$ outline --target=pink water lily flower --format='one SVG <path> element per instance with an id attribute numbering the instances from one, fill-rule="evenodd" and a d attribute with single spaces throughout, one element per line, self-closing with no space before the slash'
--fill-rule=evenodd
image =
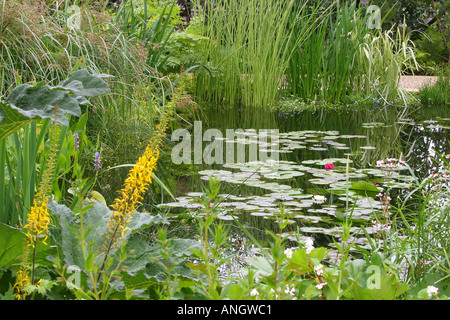
<path id="1" fill-rule="evenodd" d="M 334 168 L 334 164 L 332 163 L 329 163 L 325 164 L 325 169 L 328 170 L 333 170 Z"/>

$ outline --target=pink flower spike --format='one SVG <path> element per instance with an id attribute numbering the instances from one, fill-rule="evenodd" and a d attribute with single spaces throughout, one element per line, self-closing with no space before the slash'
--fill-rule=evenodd
<path id="1" fill-rule="evenodd" d="M 334 164 L 332 163 L 329 163 L 325 164 L 325 169 L 328 170 L 333 170 L 334 168 Z"/>

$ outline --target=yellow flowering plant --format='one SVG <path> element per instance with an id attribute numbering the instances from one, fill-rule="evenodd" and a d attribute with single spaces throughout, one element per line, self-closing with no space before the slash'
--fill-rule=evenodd
<path id="1" fill-rule="evenodd" d="M 23 255 L 23 259 L 21 267 L 17 274 L 16 284 L 14 284 L 15 296 L 18 299 L 24 299 L 28 294 L 27 286 L 32 285 L 39 286 L 35 279 L 35 263 L 37 246 L 39 242 L 45 244 L 48 237 L 48 229 L 51 222 L 50 215 L 47 207 L 54 175 L 54 170 L 57 159 L 59 129 L 55 120 L 51 131 L 51 150 L 47 164 L 44 170 L 42 180 L 27 218 L 27 224 L 23 227 L 26 231 L 26 235 L 28 242 L 24 247 L 30 246 L 33 250 L 31 270 L 31 279 L 29 275 L 30 270 L 24 261 L 28 261 L 29 250 L 24 249 Z M 58 106 L 55 106 L 55 119 L 57 116 Z"/>
<path id="2" fill-rule="evenodd" d="M 109 299 L 111 294 L 117 294 L 118 290 L 112 290 L 124 273 L 128 256 L 134 251 L 133 244 L 129 245 L 130 236 L 134 232 L 144 227 L 165 221 L 158 215 L 138 212 L 139 206 L 143 203 L 145 194 L 152 183 L 157 164 L 160 154 L 160 150 L 170 116 L 170 112 L 165 112 L 156 128 L 144 152 L 129 172 L 122 188 L 118 192 L 118 196 L 109 207 L 97 197 L 88 197 L 93 192 L 85 189 L 81 176 L 77 178 L 78 184 L 74 189 L 80 194 L 76 194 L 77 205 L 70 208 L 59 204 L 52 199 L 49 203 L 48 208 L 55 216 L 61 232 L 53 235 L 57 243 L 61 245 L 62 256 L 56 257 L 53 261 L 55 269 L 59 276 L 59 281 L 64 284 L 78 299 Z"/>
<path id="3" fill-rule="evenodd" d="M 110 252 L 113 246 L 118 244 L 120 240 L 125 238 L 125 232 L 129 229 L 126 225 L 131 221 L 132 215 L 143 200 L 143 195 L 147 190 L 152 181 L 152 177 L 156 168 L 157 162 L 159 158 L 159 149 L 162 143 L 168 123 L 168 113 L 162 115 L 160 122 L 155 131 L 153 136 L 145 150 L 144 154 L 140 157 L 135 165 L 130 171 L 125 181 L 124 186 L 119 192 L 119 197 L 115 199 L 114 203 L 111 207 L 113 210 L 108 225 L 108 229 L 106 236 L 108 240 L 104 258 L 97 280 L 99 281 L 101 273 L 104 269 Z"/>

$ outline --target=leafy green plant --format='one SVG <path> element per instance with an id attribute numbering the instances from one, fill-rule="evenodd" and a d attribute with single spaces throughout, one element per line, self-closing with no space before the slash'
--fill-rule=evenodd
<path id="1" fill-rule="evenodd" d="M 171 23 L 172 19 L 172 12 L 175 12 L 175 8 L 179 8 L 174 0 L 170 6 L 167 3 L 159 13 L 152 11 L 147 1 L 143 1 L 141 5 L 143 8 L 139 11 L 134 11 L 136 10 L 132 0 L 122 3 L 116 15 L 115 22 L 122 25 L 121 30 L 137 41 L 147 44 L 146 45 L 148 54 L 147 57 L 147 63 L 157 70 L 161 70 L 169 57 L 166 53 L 166 45 L 171 35 L 175 31 L 175 26 Z M 158 18 L 152 21 L 155 15 Z"/>
<path id="2" fill-rule="evenodd" d="M 66 138 L 69 121 L 66 115 L 81 116 L 81 105 L 89 105 L 87 98 L 96 97 L 109 91 L 107 84 L 101 79 L 105 76 L 92 75 L 86 70 L 81 70 L 73 73 L 65 80 L 53 87 L 42 82 L 36 85 L 23 84 L 11 90 L 10 95 L 1 103 L 0 132 L 0 148 L 2 152 L 0 159 L 6 170 L 2 174 L 1 216 L 1 220 L 15 225 L 20 221 L 25 221 L 25 213 L 31 208 L 36 190 L 40 182 L 49 154 L 55 151 L 58 160 L 61 149 L 50 151 L 48 147 L 43 154 L 39 151 L 43 146 L 50 129 L 50 118 L 65 126 L 58 135 L 58 143 L 60 147 Z M 54 163 L 61 168 L 66 165 L 62 160 Z M 56 169 L 57 173 L 60 174 L 60 169 Z M 41 121 L 38 126 L 37 120 Z"/>
<path id="3" fill-rule="evenodd" d="M 406 95 L 397 86 L 397 79 L 404 69 L 413 69 L 418 67 L 414 55 L 411 44 L 406 34 L 400 30 L 396 32 L 372 30 L 369 26 L 370 16 L 361 9 L 356 8 L 355 3 L 345 4 L 334 3 L 329 8 L 331 13 L 320 20 L 305 41 L 299 47 L 294 47 L 287 73 L 288 90 L 300 98 L 338 103 L 343 101 L 347 96 L 360 95 L 367 97 L 381 98 L 385 101 L 393 101 Z M 303 36 L 302 32 L 294 33 Z"/>
<path id="4" fill-rule="evenodd" d="M 200 98 L 210 102 L 219 103 L 225 102 L 232 105 L 242 104 L 246 106 L 255 108 L 264 107 L 274 102 L 286 71 L 293 44 L 300 45 L 305 39 L 310 29 L 314 28 L 314 16 L 306 14 L 306 1 L 302 1 L 298 4 L 294 1 L 278 1 L 267 0 L 242 2 L 226 1 L 216 3 L 214 8 L 207 9 L 197 6 L 199 13 L 199 19 L 204 22 L 204 29 L 203 34 L 211 40 L 205 44 L 201 52 L 209 63 L 207 67 L 211 70 L 212 75 L 199 72 L 197 80 L 197 94 Z M 306 35 L 301 34 L 299 39 L 295 34 L 300 31 L 305 31 Z M 302 25 L 302 30 L 295 29 L 295 25 Z M 301 16 L 298 20 L 292 17 Z"/>
<path id="5" fill-rule="evenodd" d="M 450 70 L 445 74 L 441 74 L 438 79 L 435 83 L 425 85 L 419 89 L 418 97 L 422 106 L 425 107 L 429 107 L 450 106 L 450 100 L 448 94 L 450 87 Z"/>

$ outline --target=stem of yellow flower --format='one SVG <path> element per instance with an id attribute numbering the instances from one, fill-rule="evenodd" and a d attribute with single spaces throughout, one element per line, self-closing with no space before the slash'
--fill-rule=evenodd
<path id="1" fill-rule="evenodd" d="M 108 258 L 112 245 L 113 244 L 119 227 L 120 223 L 117 223 L 117 224 L 111 239 L 107 250 L 101 267 L 99 271 L 97 279 L 97 284 L 100 280 L 100 277 L 105 267 L 105 264 Z"/>
<path id="2" fill-rule="evenodd" d="M 103 271 L 105 267 L 105 264 L 109 255 L 111 249 L 118 231 L 120 224 L 120 220 L 118 220 L 115 229 L 111 238 L 108 248 L 107 248 L 103 262 L 98 274 L 97 280 L 97 284 L 99 282 L 101 274 Z M 127 208 L 129 203 L 131 202 L 132 196 L 134 194 L 135 188 L 133 188 L 133 189 L 130 196 L 129 197 L 125 209 Z"/>
<path id="3" fill-rule="evenodd" d="M 32 273 L 31 282 L 34 286 L 35 283 L 34 281 L 35 269 L 35 261 L 36 255 L 37 239 L 38 233 L 36 230 L 36 233 L 33 246 L 33 250 L 32 267 Z"/>

